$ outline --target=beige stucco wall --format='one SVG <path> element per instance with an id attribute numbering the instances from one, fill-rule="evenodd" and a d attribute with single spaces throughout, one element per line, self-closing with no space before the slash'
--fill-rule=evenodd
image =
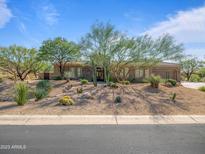
<path id="1" fill-rule="evenodd" d="M 145 78 L 150 76 L 152 74 L 161 76 L 164 79 L 166 79 L 168 75 L 170 77 L 168 78 L 174 79 L 178 81 L 180 81 L 180 76 L 181 78 L 180 71 L 180 66 L 176 64 L 171 65 L 162 64 L 164 65 L 159 65 L 149 69 L 144 70 L 142 69 L 133 69 L 133 67 L 131 72 L 130 70 L 129 78 L 131 81 L 134 80 L 139 80 L 139 81 Z M 74 79 L 78 79 L 83 78 L 87 79 L 91 81 L 92 79 L 92 70 L 90 66 L 89 65 L 85 65 L 72 63 L 72 64 L 67 65 L 65 71 L 70 71 L 72 70 L 74 74 Z M 59 67 L 56 65 L 54 65 L 54 72 L 52 73 L 50 73 L 50 79 L 60 76 Z M 40 73 L 39 76 L 40 80 L 44 78 L 44 73 Z M 128 71 L 128 69 L 124 71 Z"/>

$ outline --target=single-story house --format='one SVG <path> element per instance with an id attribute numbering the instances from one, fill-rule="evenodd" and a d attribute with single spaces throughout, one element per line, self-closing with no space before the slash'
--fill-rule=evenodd
<path id="1" fill-rule="evenodd" d="M 173 79 L 179 81 L 180 81 L 180 65 L 175 63 L 171 63 L 163 62 L 162 63 L 147 69 L 138 69 L 140 68 L 133 69 L 133 67 L 131 71 L 129 71 L 129 80 L 136 81 L 141 81 L 145 78 L 149 77 L 151 74 L 158 75 L 162 78 L 165 79 Z M 90 81 L 92 81 L 92 70 L 90 65 L 78 62 L 71 62 L 66 65 L 65 72 L 69 72 L 71 80 L 72 79 L 83 79 L 81 78 L 87 79 Z M 56 78 L 60 76 L 59 68 L 57 64 L 54 64 L 54 71 L 51 73 L 40 73 L 39 76 L 40 79 L 52 79 Z M 104 81 L 104 71 L 102 67 L 97 67 L 96 70 L 96 77 L 98 81 Z M 124 72 L 128 71 L 129 68 L 127 68 Z"/>

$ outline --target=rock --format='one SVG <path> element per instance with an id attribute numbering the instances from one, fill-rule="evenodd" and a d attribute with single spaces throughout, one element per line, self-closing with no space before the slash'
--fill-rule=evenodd
<path id="1" fill-rule="evenodd" d="M 13 101 L 13 98 L 9 97 L 2 97 L 1 99 L 0 97 L 0 102 L 4 102 L 9 101 L 7 102 L 12 101 Z"/>
<path id="2" fill-rule="evenodd" d="M 86 92 L 82 94 L 81 97 L 83 99 L 94 99 L 94 97 L 88 92 Z"/>

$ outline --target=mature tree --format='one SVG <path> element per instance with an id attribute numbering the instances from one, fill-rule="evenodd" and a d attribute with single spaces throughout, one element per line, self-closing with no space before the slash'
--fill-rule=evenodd
<path id="1" fill-rule="evenodd" d="M 64 77 L 65 67 L 67 63 L 74 60 L 79 57 L 80 49 L 78 45 L 73 42 L 70 42 L 63 38 L 58 37 L 52 40 L 48 40 L 44 41 L 41 47 L 40 46 L 40 51 L 39 56 L 44 60 L 49 61 L 58 65 L 59 67 L 59 71 L 61 75 L 62 79 Z"/>
<path id="2" fill-rule="evenodd" d="M 202 65 L 202 61 L 199 60 L 195 57 L 185 57 L 181 62 L 181 66 L 183 75 L 187 78 L 188 82 L 190 79 L 192 74 L 196 73 Z"/>
<path id="3" fill-rule="evenodd" d="M 19 46 L 14 45 L 7 48 L 1 48 L 0 51 L 0 70 L 7 73 L 11 75 L 16 79 L 18 78 L 21 80 L 25 80 L 27 76 L 35 70 L 37 71 L 42 67 L 39 67 L 39 66 L 41 62 L 38 60 L 37 59 L 37 52 L 34 48 L 30 49 L 29 49 Z"/>
<path id="4" fill-rule="evenodd" d="M 112 67 L 114 74 L 117 79 L 123 80 L 127 79 L 131 71 L 135 70 L 137 68 L 141 68 L 146 69 L 159 63 L 165 60 L 179 60 L 182 56 L 182 54 L 183 48 L 181 44 L 177 44 L 171 36 L 167 34 L 162 36 L 157 39 L 154 39 L 147 35 L 142 36 L 135 38 L 128 38 L 122 37 L 118 43 L 118 49 L 114 54 L 114 58 Z M 126 73 L 124 70 L 129 67 L 128 71 Z"/>
<path id="5" fill-rule="evenodd" d="M 120 76 L 121 72 L 127 67 L 132 65 L 134 67 L 128 67 L 131 68 L 136 69 L 137 67 L 144 68 L 150 67 L 162 61 L 167 60 L 175 60 L 181 58 L 182 54 L 183 48 L 182 44 L 177 44 L 172 36 L 167 34 L 160 37 L 156 39 L 154 39 L 147 35 L 136 37 L 130 38 L 116 30 L 113 25 L 108 24 L 98 23 L 93 25 L 90 32 L 84 37 L 83 37 L 81 42 L 82 48 L 87 58 L 88 56 L 91 62 L 95 61 L 95 66 L 100 66 L 104 68 L 104 73 L 107 84 L 109 81 L 111 69 L 116 79 L 121 80 L 126 78 L 131 70 L 130 68 L 128 72 L 124 73 L 123 77 Z M 95 71 L 95 67 L 93 67 L 93 72 Z"/>
<path id="6" fill-rule="evenodd" d="M 92 26 L 91 31 L 86 36 L 82 38 L 81 42 L 82 48 L 86 57 L 88 57 L 93 65 L 93 72 L 95 73 L 95 69 L 96 69 L 94 66 L 98 65 L 99 66 L 103 67 L 104 71 L 104 75 L 106 83 L 110 82 L 109 81 L 110 76 L 109 69 L 113 55 L 114 51 L 115 53 L 117 43 L 120 36 L 120 34 L 116 29 L 115 31 L 114 26 L 108 23 L 106 24 L 101 23 L 97 23 Z M 94 74 L 93 77 L 95 76 Z"/>

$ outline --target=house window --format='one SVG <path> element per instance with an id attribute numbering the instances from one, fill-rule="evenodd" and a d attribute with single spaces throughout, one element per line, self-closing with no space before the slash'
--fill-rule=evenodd
<path id="1" fill-rule="evenodd" d="M 69 71 L 70 72 L 70 76 L 71 78 L 75 78 L 75 68 L 71 67 Z"/>
<path id="2" fill-rule="evenodd" d="M 166 72 L 166 79 L 169 79 L 170 77 L 170 76 L 169 72 Z"/>
<path id="3" fill-rule="evenodd" d="M 137 69 L 135 72 L 135 78 L 142 78 L 144 75 L 144 70 L 142 69 Z"/>
<path id="4" fill-rule="evenodd" d="M 81 68 L 79 66 L 77 69 L 77 77 L 81 77 Z"/>

